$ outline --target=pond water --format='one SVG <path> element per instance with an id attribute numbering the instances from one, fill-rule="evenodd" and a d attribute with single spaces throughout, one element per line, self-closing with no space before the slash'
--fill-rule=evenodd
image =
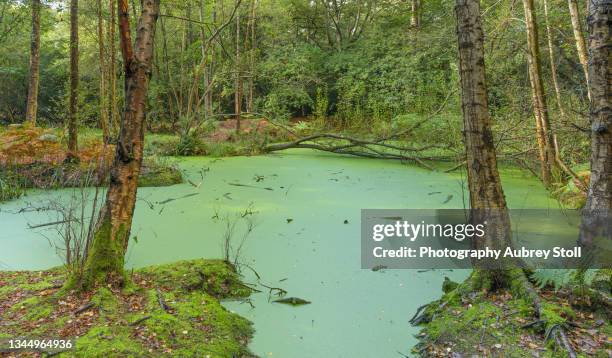
<path id="1" fill-rule="evenodd" d="M 257 271 L 266 285 L 284 288 L 290 297 L 300 297 L 313 303 L 296 307 L 269 302 L 268 292 L 253 294 L 252 305 L 241 302 L 227 302 L 225 306 L 254 322 L 256 332 L 250 348 L 261 357 L 399 357 L 398 351 L 407 356 L 417 340 L 412 336 L 419 331 L 407 322 L 418 307 L 439 297 L 444 276 L 459 281 L 467 276 L 468 271 L 364 270 L 360 268 L 360 209 L 365 208 L 463 208 L 464 179 L 461 173 L 434 172 L 397 162 L 344 157 L 303 150 L 294 150 L 267 156 L 222 158 L 182 158 L 177 161 L 191 182 L 169 187 L 140 189 L 133 229 L 137 240 L 130 243 L 126 266 L 137 267 L 199 257 L 212 258 L 223 257 L 223 240 L 227 216 L 233 218 L 249 209 L 254 227 L 240 253 L 241 261 Z M 0 205 L 0 270 L 45 269 L 61 263 L 50 244 L 57 236 L 52 227 L 32 229 L 28 226 L 57 220 L 47 212 L 27 210 L 19 213 L 20 208 L 43 205 L 48 200 L 66 200 L 73 192 L 72 188 L 52 191 L 31 191 L 25 198 Z M 556 208 L 557 204 L 536 180 L 515 169 L 503 169 L 502 180 L 510 208 Z M 240 219 L 234 230 L 235 243 L 241 241 L 246 228 L 246 220 Z M 257 282 L 251 270 L 244 268 L 245 282 Z"/>

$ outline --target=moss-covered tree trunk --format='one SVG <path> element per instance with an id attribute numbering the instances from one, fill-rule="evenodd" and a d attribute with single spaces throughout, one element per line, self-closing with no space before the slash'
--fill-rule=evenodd
<path id="1" fill-rule="evenodd" d="M 494 248 L 507 247 L 510 243 L 510 221 L 498 171 L 494 143 L 488 106 L 483 41 L 484 37 L 480 17 L 480 0 L 456 0 L 457 34 L 458 40 L 461 99 L 464 122 L 464 142 L 466 150 L 468 181 L 472 220 L 476 223 L 487 222 L 485 238 L 471 241 L 475 248 L 489 247 Z M 504 271 L 500 269 L 484 270 L 477 275 L 499 286 L 506 284 Z M 480 262 L 478 268 L 492 268 L 498 265 L 493 262 Z"/>
<path id="2" fill-rule="evenodd" d="M 86 264 L 82 285 L 87 289 L 102 283 L 123 284 L 123 273 L 124 257 L 128 244 L 136 198 L 138 177 L 142 163 L 147 94 L 151 72 L 155 27 L 159 12 L 159 0 L 143 0 L 142 5 L 142 12 L 137 28 L 137 34 L 134 46 L 132 48 L 127 0 L 118 0 L 119 27 L 121 47 L 125 68 L 125 106 L 121 122 L 121 127 L 114 160 L 110 174 L 110 183 L 105 203 L 102 209 Z"/>
<path id="3" fill-rule="evenodd" d="M 612 236 L 609 217 L 612 212 L 612 130 L 611 83 L 612 51 L 610 47 L 610 40 L 612 17 L 612 5 L 609 1 L 601 0 L 590 0 L 590 11 L 588 19 L 589 35 L 589 83 L 592 97 L 590 110 L 591 132 L 591 176 L 586 205 L 583 211 L 583 218 L 580 236 L 580 243 L 585 246 L 590 246 L 595 238 L 603 235 Z"/>

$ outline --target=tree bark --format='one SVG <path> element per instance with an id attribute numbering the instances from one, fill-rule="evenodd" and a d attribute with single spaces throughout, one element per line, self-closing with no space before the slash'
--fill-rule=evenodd
<path id="1" fill-rule="evenodd" d="M 150 78 L 154 45 L 155 27 L 159 12 L 159 0 L 144 0 L 134 45 L 132 45 L 127 0 L 118 0 L 118 8 L 120 31 L 120 41 L 125 67 L 125 103 L 121 123 L 121 128 L 114 159 L 110 172 L 110 182 L 105 204 L 102 208 L 93 241 L 86 264 L 84 279 L 82 283 L 83 289 L 91 288 L 99 284 L 108 283 L 121 286 L 125 279 L 123 273 L 124 257 L 127 249 L 136 199 L 138 178 L 142 164 L 147 97 Z"/>
<path id="2" fill-rule="evenodd" d="M 588 85 L 589 81 L 589 76 L 587 55 L 587 51 L 585 42 L 584 38 L 582 34 L 582 26 L 580 18 L 580 14 L 576 0 L 568 0 L 568 4 L 570 15 L 573 33 L 575 39 L 579 60 L 584 72 L 585 77 L 587 84 L 587 94 L 590 101 L 591 97 L 591 91 Z M 587 0 L 587 4 L 590 0 Z"/>
<path id="3" fill-rule="evenodd" d="M 551 30 L 549 22 L 548 9 L 548 1 L 544 0 L 543 3 L 547 37 L 548 48 L 552 78 L 556 96 L 557 103 L 561 116 L 565 118 L 565 112 L 562 103 L 561 98 L 560 87 L 558 81 L 557 70 L 556 63 L 554 57 L 554 53 Z"/>
<path id="4" fill-rule="evenodd" d="M 40 47 L 40 10 L 41 4 L 40 0 L 32 0 L 31 6 L 32 16 L 32 26 L 31 39 L 29 81 L 28 93 L 26 105 L 26 121 L 32 125 L 36 125 L 37 115 L 37 106 L 39 86 Z"/>
<path id="5" fill-rule="evenodd" d="M 411 27 L 419 29 L 420 25 L 420 1 L 422 0 L 411 0 Z"/>
<path id="6" fill-rule="evenodd" d="M 106 84 L 107 80 L 106 76 L 107 72 L 107 68 L 105 59 L 104 30 L 102 7 L 102 0 L 97 0 L 97 9 L 98 23 L 97 23 L 99 55 L 99 110 L 100 125 L 102 130 L 103 142 L 108 145 L 110 139 L 109 130 L 108 111 L 106 91 Z"/>
<path id="7" fill-rule="evenodd" d="M 541 129 L 536 132 L 539 147 L 541 152 L 544 152 L 544 160 L 541 160 L 542 176 L 542 180 L 547 187 L 551 186 L 553 168 L 556 168 L 555 158 L 556 156 L 552 131 L 550 125 L 549 116 L 541 72 L 541 66 L 537 24 L 536 21 L 533 0 L 523 0 L 527 33 L 528 57 L 528 62 L 530 81 L 532 89 L 534 106 L 534 112 Z"/>
<path id="8" fill-rule="evenodd" d="M 116 14 L 114 2 L 116 0 L 109 0 L 109 10 L 110 16 L 108 37 L 110 57 L 109 70 L 109 118 L 111 130 L 110 129 L 111 135 L 114 138 L 118 132 L 119 124 L 119 115 L 117 103 L 117 72 L 116 49 L 116 38 L 115 34 L 116 22 Z"/>
<path id="9" fill-rule="evenodd" d="M 589 74 L 592 97 L 590 111 L 591 133 L 591 176 L 586 205 L 583 211 L 583 218 L 580 236 L 580 244 L 587 246 L 591 245 L 596 237 L 607 235 L 608 241 L 612 235 L 610 224 L 610 214 L 612 214 L 612 131 L 611 82 L 612 53 L 610 45 L 610 39 L 612 19 L 612 4 L 606 0 L 590 0 L 588 23 L 589 33 Z"/>
<path id="10" fill-rule="evenodd" d="M 459 68 L 462 110 L 464 121 L 464 142 L 466 151 L 468 182 L 470 197 L 471 218 L 474 223 L 480 223 L 487 222 L 484 238 L 472 241 L 472 247 L 477 248 L 504 248 L 510 245 L 510 222 L 505 199 L 497 166 L 497 161 L 489 111 L 488 104 L 484 55 L 484 37 L 480 17 L 480 0 L 456 0 L 455 10 L 457 19 L 457 28 L 459 59 Z M 505 275 L 502 270 L 489 270 L 483 273 L 490 277 L 499 284 L 503 284 Z M 488 264 L 498 266 L 494 262 L 483 263 Z"/>
<path id="11" fill-rule="evenodd" d="M 78 104 L 78 97 L 79 75 L 78 68 L 79 64 L 78 35 L 78 0 L 71 0 L 70 4 L 70 83 L 69 104 L 68 127 L 68 150 L 73 156 L 77 149 L 77 118 L 78 112 L 77 108 Z"/>
<path id="12" fill-rule="evenodd" d="M 240 126 L 242 107 L 242 86 L 243 88 L 242 79 L 242 70 L 240 48 L 240 16 L 238 12 L 236 15 L 236 66 L 235 91 L 234 101 L 235 107 L 236 133 L 240 133 Z"/>
<path id="13" fill-rule="evenodd" d="M 253 111 L 254 89 L 254 82 L 256 62 L 256 51 L 257 47 L 256 30 L 256 12 L 257 0 L 252 0 L 251 4 L 250 25 L 250 42 L 249 65 L 248 95 L 246 104 L 247 106 L 247 112 L 252 113 Z"/>

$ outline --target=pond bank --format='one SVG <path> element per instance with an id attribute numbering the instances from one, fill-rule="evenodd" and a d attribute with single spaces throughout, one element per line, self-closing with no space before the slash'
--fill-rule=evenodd
<path id="1" fill-rule="evenodd" d="M 220 303 L 220 299 L 234 299 L 247 297 L 251 292 L 240 280 L 233 267 L 220 260 L 191 260 L 133 270 L 130 274 L 130 284 L 120 292 L 101 287 L 96 293 L 80 295 L 74 292 L 64 292 L 62 286 L 66 278 L 65 271 L 60 268 L 44 271 L 0 271 L 0 340 L 11 337 L 45 337 L 64 338 L 77 337 L 74 348 L 58 356 L 63 357 L 164 356 L 197 357 L 252 357 L 247 345 L 254 329 L 247 320 L 226 310 Z M 58 351 L 44 349 L 37 352 L 53 353 Z"/>

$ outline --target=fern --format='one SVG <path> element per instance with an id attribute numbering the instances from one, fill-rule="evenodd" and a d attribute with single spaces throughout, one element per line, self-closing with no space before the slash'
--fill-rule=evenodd
<path id="1" fill-rule="evenodd" d="M 556 290 L 558 290 L 576 278 L 577 269 L 537 269 L 531 277 L 539 287 L 552 286 Z M 585 270 L 582 284 L 590 285 L 595 277 L 596 270 Z"/>

